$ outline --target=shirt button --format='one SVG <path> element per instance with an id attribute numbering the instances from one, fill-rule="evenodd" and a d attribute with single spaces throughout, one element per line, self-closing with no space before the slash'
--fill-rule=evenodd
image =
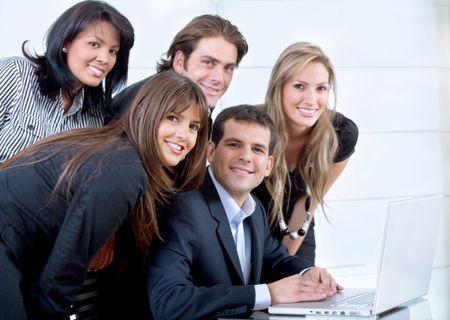
<path id="1" fill-rule="evenodd" d="M 32 131 L 36 128 L 31 124 L 29 124 L 27 127 L 28 130 Z"/>

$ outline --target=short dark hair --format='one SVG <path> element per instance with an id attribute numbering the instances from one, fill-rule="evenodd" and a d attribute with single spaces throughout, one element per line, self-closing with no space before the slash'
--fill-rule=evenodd
<path id="1" fill-rule="evenodd" d="M 211 141 L 217 145 L 223 137 L 224 133 L 224 124 L 229 120 L 233 120 L 237 122 L 242 122 L 258 124 L 270 130 L 270 134 L 269 151 L 269 155 L 272 155 L 275 145 L 277 137 L 275 127 L 273 122 L 267 113 L 258 107 L 251 105 L 239 105 L 235 106 L 226 108 L 219 113 L 214 121 L 212 129 L 211 137 Z"/>
<path id="2" fill-rule="evenodd" d="M 112 24 L 118 31 L 120 35 L 120 47 L 114 67 L 107 75 L 105 79 L 105 91 L 101 83 L 98 87 L 85 87 L 85 102 L 90 105 L 108 107 L 113 92 L 119 90 L 127 81 L 129 55 L 134 43 L 134 30 L 129 20 L 113 7 L 105 2 L 90 0 L 77 3 L 62 13 L 47 31 L 46 40 L 46 53 L 42 56 L 33 56 L 25 50 L 25 41 L 22 47 L 23 54 L 31 61 L 37 64 L 37 72 L 41 92 L 51 98 L 56 98 L 62 89 L 62 92 L 70 95 L 76 79 L 68 67 L 66 55 L 63 51 L 63 47 L 72 40 L 90 24 L 102 21 L 106 21 Z"/>
<path id="3" fill-rule="evenodd" d="M 174 38 L 166 54 L 167 59 L 161 58 L 157 65 L 157 72 L 169 70 L 173 68 L 173 61 L 177 52 L 182 51 L 187 61 L 201 39 L 221 36 L 226 40 L 236 46 L 237 52 L 237 58 L 236 65 L 238 65 L 243 57 L 248 51 L 248 45 L 246 40 L 235 25 L 234 25 L 228 20 L 216 15 L 207 14 L 196 17 L 192 20 L 181 30 L 177 34 Z"/>

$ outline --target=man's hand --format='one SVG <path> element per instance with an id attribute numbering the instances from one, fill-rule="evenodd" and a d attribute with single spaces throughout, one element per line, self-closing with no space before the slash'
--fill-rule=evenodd
<path id="1" fill-rule="evenodd" d="M 102 269 L 109 265 L 113 260 L 114 259 L 115 249 L 115 238 L 114 233 L 109 240 L 105 243 L 95 255 L 92 259 L 88 267 L 88 271 L 97 271 Z"/>
<path id="2" fill-rule="evenodd" d="M 327 288 L 328 292 L 328 296 L 332 296 L 333 295 L 338 291 L 344 290 L 342 286 L 336 283 L 335 279 L 328 273 L 326 269 L 314 267 L 303 274 L 304 278 L 309 280 L 323 285 Z"/>
<path id="3" fill-rule="evenodd" d="M 287 303 L 291 303 L 303 301 L 313 301 L 322 300 L 327 297 L 335 295 L 337 291 L 343 290 L 343 287 L 335 282 L 334 278 L 324 269 L 320 268 L 312 268 L 302 275 L 294 275 L 269 284 L 268 286 L 271 297 L 271 304 Z"/>
<path id="4" fill-rule="evenodd" d="M 327 296 L 328 288 L 320 283 L 311 280 L 297 274 L 289 277 L 284 278 L 278 281 L 268 284 L 272 304 L 286 303 L 290 303 L 302 301 L 313 301 L 325 299 Z"/>

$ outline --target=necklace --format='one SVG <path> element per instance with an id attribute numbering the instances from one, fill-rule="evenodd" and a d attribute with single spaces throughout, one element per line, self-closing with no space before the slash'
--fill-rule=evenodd
<path id="1" fill-rule="evenodd" d="M 311 199 L 312 197 L 308 192 L 305 201 L 305 210 L 306 212 L 303 224 L 299 230 L 295 230 L 289 231 L 286 223 L 283 217 L 281 211 L 280 213 L 279 222 L 278 224 L 281 232 L 283 236 L 289 235 L 289 237 L 293 240 L 297 239 L 300 235 L 301 237 L 305 236 L 309 228 L 310 222 L 310 209 L 312 200 Z"/>

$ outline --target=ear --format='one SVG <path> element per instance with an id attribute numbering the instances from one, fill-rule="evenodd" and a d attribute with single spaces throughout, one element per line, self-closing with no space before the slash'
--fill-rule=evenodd
<path id="1" fill-rule="evenodd" d="M 273 166 L 274 160 L 272 155 L 270 155 L 268 159 L 268 161 L 265 172 L 265 177 L 269 176 L 273 168 Z"/>
<path id="2" fill-rule="evenodd" d="M 184 67 L 185 63 L 185 57 L 184 53 L 180 50 L 178 50 L 175 55 L 174 59 L 173 60 L 173 64 L 172 66 L 175 71 L 180 74 L 184 74 L 183 73 L 185 69 Z"/>
<path id="3" fill-rule="evenodd" d="M 208 141 L 207 148 L 207 159 L 210 164 L 212 164 L 214 161 L 215 149 L 215 145 L 212 141 Z"/>

